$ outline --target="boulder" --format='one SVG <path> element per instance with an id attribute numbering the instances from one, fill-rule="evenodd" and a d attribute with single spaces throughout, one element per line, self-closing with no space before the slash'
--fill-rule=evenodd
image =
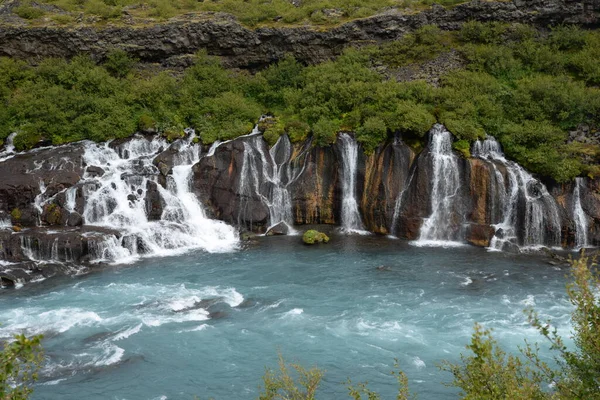
<path id="1" fill-rule="evenodd" d="M 328 243 L 330 239 L 327 235 L 323 233 L 316 230 L 308 230 L 303 234 L 303 238 L 302 239 L 305 244 L 310 245 L 318 243 Z"/>
<path id="2" fill-rule="evenodd" d="M 267 236 L 286 235 L 289 234 L 289 227 L 285 222 L 281 222 L 269 228 L 266 233 L 266 237 Z"/>

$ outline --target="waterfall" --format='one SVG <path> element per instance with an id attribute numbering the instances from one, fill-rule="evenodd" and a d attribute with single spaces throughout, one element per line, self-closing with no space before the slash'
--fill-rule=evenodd
<path id="1" fill-rule="evenodd" d="M 472 155 L 490 162 L 494 172 L 496 186 L 499 213 L 494 219 L 492 224 L 496 230 L 495 234 L 490 243 L 490 250 L 501 250 L 511 245 L 519 246 L 520 250 L 535 249 L 541 246 L 560 246 L 560 219 L 556 203 L 543 184 L 515 162 L 509 161 L 505 158 L 500 145 L 493 137 L 489 137 L 482 141 L 477 141 L 473 147 Z M 506 180 L 496 164 L 503 166 L 506 170 L 508 185 Z M 523 228 L 519 230 L 519 221 L 523 221 Z"/>
<path id="2" fill-rule="evenodd" d="M 462 222 L 463 217 L 459 211 L 461 200 L 459 194 L 461 181 L 457 156 L 452 152 L 452 135 L 442 125 L 437 124 L 432 128 L 429 149 L 432 160 L 432 170 L 431 213 L 429 217 L 425 219 L 420 231 L 420 236 L 416 244 L 418 245 L 451 246 L 460 245 Z"/>
<path id="3" fill-rule="evenodd" d="M 575 224 L 575 229 L 576 233 L 575 238 L 575 249 L 578 250 L 588 246 L 588 218 L 583 209 L 581 203 L 581 186 L 584 185 L 584 179 L 579 177 L 575 181 L 573 196 L 573 217 Z"/>
<path id="4" fill-rule="evenodd" d="M 133 260 L 140 256 L 176 254 L 191 249 L 201 249 L 211 252 L 229 251 L 236 248 L 238 242 L 235 230 L 222 222 L 207 218 L 201 205 L 191 190 L 192 167 L 200 158 L 200 146 L 193 143 L 195 133 L 188 130 L 189 138 L 178 142 L 179 151 L 173 160 L 174 164 L 172 176 L 167 176 L 167 190 L 157 183 L 160 199 L 164 205 L 160 221 L 150 221 L 147 214 L 146 196 L 149 185 L 158 182 L 159 172 L 152 162 L 154 157 L 169 146 L 165 139 L 157 138 L 151 140 L 141 137 L 137 137 L 113 149 L 109 143 L 102 145 L 87 142 L 83 159 L 87 165 L 101 167 L 106 172 L 100 177 L 84 176 L 86 186 L 83 216 L 85 224 L 106 227 L 119 231 L 122 235 L 121 239 L 103 237 L 90 246 L 97 260 L 120 262 Z"/>
<path id="5" fill-rule="evenodd" d="M 254 135 L 249 139 L 243 141 L 244 151 L 242 167 L 239 184 L 239 190 L 242 200 L 238 217 L 238 224 L 242 225 L 242 219 L 248 206 L 247 199 L 254 197 L 258 197 L 262 203 L 266 205 L 269 211 L 269 228 L 283 222 L 288 228 L 288 234 L 296 234 L 292 227 L 294 220 L 292 209 L 291 195 L 288 187 L 302 173 L 294 174 L 290 162 L 292 155 L 292 145 L 287 135 L 282 135 L 271 149 L 266 152 L 266 144 L 261 135 Z"/>
<path id="6" fill-rule="evenodd" d="M 364 229 L 360 214 L 356 197 L 356 181 L 358 158 L 358 144 L 348 133 L 340 133 L 339 138 L 341 144 L 342 158 L 342 198 L 341 221 L 341 227 L 344 232 L 350 233 L 369 234 Z"/>
<path id="7" fill-rule="evenodd" d="M 4 161 L 10 158 L 12 158 L 15 153 L 14 139 L 17 134 L 16 132 L 12 132 L 6 139 L 4 147 L 4 150 L 0 152 L 0 162 Z"/>

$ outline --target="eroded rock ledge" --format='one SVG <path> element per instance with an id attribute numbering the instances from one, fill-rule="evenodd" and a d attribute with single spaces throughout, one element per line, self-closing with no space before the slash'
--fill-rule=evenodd
<path id="1" fill-rule="evenodd" d="M 209 54 L 223 57 L 224 66 L 253 69 L 263 67 L 290 54 L 305 63 L 316 63 L 336 57 L 346 46 L 394 40 L 411 31 L 424 25 L 434 24 L 445 30 L 456 30 L 463 23 L 470 20 L 530 23 L 542 27 L 564 23 L 593 27 L 600 21 L 600 2 L 593 0 L 578 1 L 570 0 L 521 0 L 494 2 L 476 0 L 447 9 L 436 4 L 422 13 L 406 14 L 397 11 L 349 22 L 327 30 L 318 30 L 313 27 L 284 27 L 247 29 L 229 15 L 216 15 L 209 17 L 190 17 L 149 26 L 130 27 L 126 26 L 102 27 L 75 26 L 71 28 L 43 27 L 0 26 L 0 55 L 34 61 L 46 57 L 70 58 L 78 54 L 88 54 L 97 59 L 102 59 L 109 50 L 117 48 L 122 49 L 144 62 L 167 64 L 185 64 L 186 56 L 205 48 Z"/>

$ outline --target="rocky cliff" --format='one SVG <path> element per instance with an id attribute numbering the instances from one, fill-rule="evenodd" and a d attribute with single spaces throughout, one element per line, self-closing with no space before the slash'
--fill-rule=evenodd
<path id="1" fill-rule="evenodd" d="M 170 144 L 160 137 L 139 136 L 102 145 L 84 142 L 14 154 L 5 151 L 0 157 L 0 275 L 6 284 L 64 272 L 71 273 L 90 263 L 120 261 L 134 257 L 193 247 L 219 251 L 209 240 L 233 238 L 227 227 L 210 218 L 221 220 L 240 229 L 263 233 L 275 225 L 287 225 L 280 233 L 310 224 L 340 224 L 350 195 L 357 205 L 360 230 L 412 240 L 453 240 L 511 252 L 543 246 L 573 248 L 600 245 L 600 181 L 583 178 L 568 184 L 544 184 L 515 163 L 505 159 L 498 143 L 491 139 L 475 143 L 472 158 L 464 158 L 451 150 L 451 135 L 435 137 L 446 130 L 438 125 L 430 134 L 428 147 L 417 153 L 397 137 L 367 155 L 358 147 L 355 163 L 347 163 L 348 152 L 341 140 L 328 147 L 315 147 L 310 141 L 292 144 L 285 135 L 270 149 L 259 132 L 204 149 L 193 143 L 193 135 Z M 355 192 L 348 193 L 347 179 L 355 179 Z"/>
<path id="2" fill-rule="evenodd" d="M 394 40 L 411 31 L 424 25 L 433 24 L 447 30 L 457 30 L 463 22 L 471 20 L 515 22 L 528 23 L 544 27 L 565 23 L 586 26 L 597 26 L 600 15 L 600 3 L 596 0 L 575 1 L 571 0 L 557 0 L 547 1 L 537 0 L 487 1 L 476 0 L 447 9 L 437 4 L 422 12 L 409 14 L 396 11 L 346 23 L 324 31 L 313 27 L 286 27 L 247 29 L 229 15 L 191 16 L 149 26 L 114 26 L 100 27 L 76 26 L 67 28 L 57 27 L 31 27 L 0 24 L 0 55 L 35 61 L 44 57 L 72 57 L 79 54 L 88 54 L 97 59 L 102 59 L 110 49 L 122 49 L 144 62 L 162 63 L 169 66 L 186 64 L 186 56 L 205 48 L 209 54 L 221 56 L 226 67 L 259 68 L 278 60 L 290 53 L 304 63 L 316 63 L 338 56 L 346 46 Z M 0 5 L 0 15 L 7 6 Z"/>

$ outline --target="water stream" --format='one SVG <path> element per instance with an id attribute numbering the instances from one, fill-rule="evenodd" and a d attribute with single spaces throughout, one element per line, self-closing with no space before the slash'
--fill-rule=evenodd
<path id="1" fill-rule="evenodd" d="M 500 145 L 494 138 L 489 137 L 483 141 L 478 141 L 474 144 L 472 152 L 473 156 L 489 161 L 494 171 L 495 180 L 493 189 L 497 195 L 491 195 L 497 199 L 496 207 L 499 211 L 497 219 L 493 223 L 497 231 L 490 244 L 490 250 L 503 250 L 511 247 L 523 250 L 538 249 L 543 246 L 556 247 L 560 246 L 561 224 L 557 206 L 555 200 L 549 193 L 545 185 L 535 178 L 521 166 L 505 158 Z M 499 165 L 506 170 L 506 177 L 499 170 Z"/>
<path id="2" fill-rule="evenodd" d="M 337 137 L 341 144 L 342 160 L 342 171 L 341 175 L 342 183 L 342 198 L 341 221 L 341 227 L 342 231 L 349 233 L 368 234 L 363 225 L 358 206 L 356 188 L 357 169 L 358 161 L 358 144 L 354 138 L 346 133 L 342 133 Z"/>
<path id="3" fill-rule="evenodd" d="M 575 182 L 573 196 L 573 217 L 575 224 L 575 230 L 576 234 L 575 241 L 575 250 L 579 250 L 588 246 L 588 217 L 582 208 L 581 199 L 581 187 L 585 184 L 583 178 L 578 177 Z"/>
<path id="4" fill-rule="evenodd" d="M 461 241 L 464 236 L 462 232 L 462 224 L 464 217 L 460 211 L 461 202 L 460 195 L 461 179 L 457 156 L 452 152 L 452 134 L 439 124 L 435 124 L 430 133 L 429 149 L 432 161 L 432 168 L 431 213 L 429 217 L 425 219 L 421 227 L 419 240 L 414 244 L 425 246 L 451 246 L 462 245 Z"/>

